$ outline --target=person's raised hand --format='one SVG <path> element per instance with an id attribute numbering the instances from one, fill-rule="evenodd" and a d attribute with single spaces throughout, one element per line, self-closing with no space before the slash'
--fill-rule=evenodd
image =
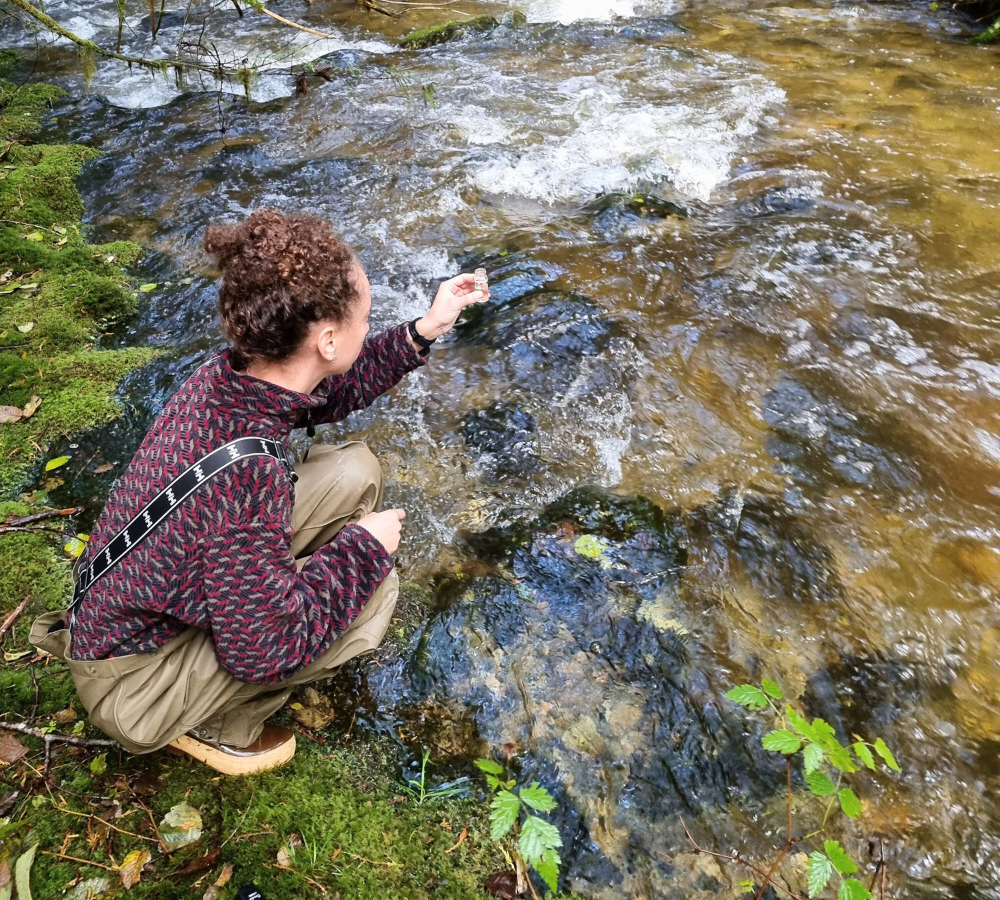
<path id="1" fill-rule="evenodd" d="M 489 288 L 485 292 L 475 289 L 475 274 L 467 273 L 455 277 L 441 284 L 431 307 L 427 314 L 415 324 L 418 333 L 428 340 L 433 340 L 450 331 L 464 308 L 478 302 L 484 302 L 489 299 Z"/>
<path id="2" fill-rule="evenodd" d="M 359 520 L 356 524 L 368 531 L 384 546 L 387 553 L 391 554 L 395 553 L 399 545 L 401 536 L 401 524 L 406 515 L 403 509 L 396 508 L 377 513 L 370 513 Z"/>

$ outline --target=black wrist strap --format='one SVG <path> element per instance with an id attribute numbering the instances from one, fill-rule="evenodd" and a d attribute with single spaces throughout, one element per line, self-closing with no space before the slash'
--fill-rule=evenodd
<path id="1" fill-rule="evenodd" d="M 73 599 L 67 611 L 66 622 L 72 627 L 75 611 L 89 588 L 140 543 L 190 495 L 220 472 L 239 460 L 257 456 L 267 456 L 276 460 L 286 468 L 291 482 L 297 480 L 292 460 L 281 441 L 267 438 L 245 437 L 233 441 L 209 453 L 183 472 L 132 518 L 128 525 L 111 538 L 101 551 L 95 554 L 88 546 L 87 563 L 79 567 Z"/>
<path id="2" fill-rule="evenodd" d="M 416 324 L 419 319 L 416 319 L 407 323 L 408 331 L 413 341 L 425 351 L 429 350 L 435 339 L 429 340 L 421 335 L 419 333 L 416 328 Z"/>

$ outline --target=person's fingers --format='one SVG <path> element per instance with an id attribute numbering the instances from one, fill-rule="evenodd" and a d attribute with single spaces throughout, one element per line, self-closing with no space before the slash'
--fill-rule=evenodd
<path id="1" fill-rule="evenodd" d="M 399 522 L 406 518 L 406 511 L 400 508 L 396 508 L 391 511 L 397 515 Z"/>

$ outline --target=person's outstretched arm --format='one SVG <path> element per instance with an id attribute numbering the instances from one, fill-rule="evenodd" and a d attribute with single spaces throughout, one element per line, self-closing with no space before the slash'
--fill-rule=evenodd
<path id="1" fill-rule="evenodd" d="M 353 411 L 365 408 L 394 386 L 408 373 L 426 363 L 429 352 L 423 351 L 410 339 L 406 323 L 367 338 L 356 363 L 347 373 L 328 377 L 316 391 L 330 397 L 327 407 L 313 411 L 313 420 L 316 424 L 340 421 Z M 418 333 L 428 340 L 434 340 L 451 330 L 464 307 L 489 299 L 489 292 L 476 291 L 473 274 L 463 274 L 444 282 L 440 287 L 430 310 L 416 325 Z"/>

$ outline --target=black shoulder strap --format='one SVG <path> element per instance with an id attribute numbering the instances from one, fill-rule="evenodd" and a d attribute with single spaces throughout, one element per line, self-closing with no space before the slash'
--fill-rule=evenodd
<path id="1" fill-rule="evenodd" d="M 92 558 L 90 562 L 79 569 L 73 599 L 68 610 L 68 624 L 72 625 L 73 616 L 80 602 L 93 584 L 109 571 L 140 543 L 193 492 L 224 469 L 241 459 L 256 456 L 270 456 L 286 466 L 293 481 L 297 480 L 289 457 L 281 440 L 253 437 L 245 437 L 231 442 L 211 452 L 187 469 L 149 503 Z"/>

